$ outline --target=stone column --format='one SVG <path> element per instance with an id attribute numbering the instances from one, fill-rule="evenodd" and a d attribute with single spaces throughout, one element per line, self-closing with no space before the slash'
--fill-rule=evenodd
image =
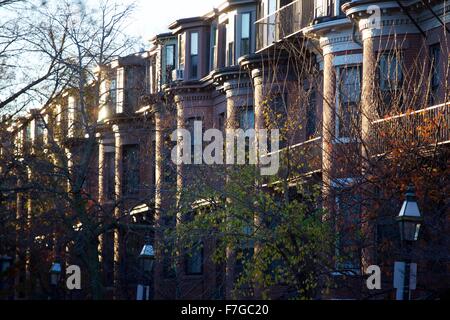
<path id="1" fill-rule="evenodd" d="M 370 150 L 373 146 L 370 137 L 370 123 L 374 120 L 376 113 L 376 104 L 375 97 L 376 87 L 375 83 L 376 79 L 377 62 L 374 44 L 374 38 L 369 35 L 363 39 L 363 64 L 362 87 L 361 112 L 361 158 L 362 170 L 361 175 L 367 179 L 370 174 L 370 160 L 371 152 Z M 367 239 L 363 239 L 368 243 L 364 243 L 362 253 L 362 262 L 364 270 L 374 263 L 375 249 L 373 241 L 374 237 L 369 235 L 374 235 L 376 231 L 376 224 L 370 216 L 371 208 L 366 208 L 362 207 L 362 234 L 366 235 Z M 368 187 L 363 186 L 363 194 L 371 190 L 364 190 Z"/>
<path id="2" fill-rule="evenodd" d="M 161 114 L 159 111 L 155 113 L 155 186 L 155 246 L 157 258 L 157 262 L 154 268 L 154 296 L 157 300 L 159 297 L 157 293 L 161 285 L 160 281 L 164 276 L 163 263 L 159 263 L 162 259 L 164 252 L 163 225 L 164 221 L 162 215 L 163 199 L 164 177 L 163 155 L 164 149 L 164 138 L 162 124 Z"/>
<path id="3" fill-rule="evenodd" d="M 184 164 L 180 163 L 181 164 L 177 164 L 177 192 L 176 197 L 177 219 L 177 225 L 182 221 L 181 211 L 179 209 L 182 204 L 183 197 L 184 179 L 185 169 Z M 175 102 L 177 109 L 177 129 L 180 130 L 185 128 L 185 97 L 176 94 L 175 98 Z M 183 266 L 182 257 L 177 255 L 176 268 L 176 286 L 175 293 L 176 299 L 180 299 L 183 293 L 181 290 L 181 270 Z M 185 151 L 187 147 L 186 142 L 182 137 L 181 133 L 177 133 L 177 155 L 181 157 L 182 151 Z M 176 243 L 177 252 L 181 252 L 180 247 L 178 243 Z"/>
<path id="4" fill-rule="evenodd" d="M 174 97 L 177 109 L 177 129 L 185 129 L 185 100 L 183 96 L 178 95 Z M 184 164 L 178 164 L 177 167 L 177 208 L 181 204 L 183 187 L 184 185 Z M 186 141 L 182 140 L 182 135 L 178 133 L 177 149 L 177 153 L 179 156 L 182 154 L 182 150 L 190 146 L 186 146 Z M 190 138 L 193 139 L 193 137 Z"/>
<path id="5" fill-rule="evenodd" d="M 369 142 L 370 136 L 369 137 L 370 123 L 374 118 L 376 111 L 375 91 L 376 89 L 375 83 L 376 79 L 377 61 L 374 46 L 374 38 L 369 36 L 363 40 L 363 69 L 362 88 L 361 111 L 361 137 L 363 142 Z M 369 156 L 368 152 L 363 143 L 361 151 L 364 163 L 363 164 L 363 170 L 367 170 L 366 163 L 367 157 Z"/>
<path id="6" fill-rule="evenodd" d="M 258 69 L 252 70 L 252 75 L 254 90 L 254 104 L 255 124 L 255 128 L 257 131 L 265 128 L 264 109 L 263 102 L 264 98 L 263 83 L 263 78 L 262 71 Z M 255 147 L 259 149 L 258 131 L 255 138 L 256 140 Z M 257 154 L 259 158 L 259 154 L 257 153 Z"/>
<path id="7" fill-rule="evenodd" d="M 256 133 L 255 140 L 255 144 L 257 159 L 257 163 L 260 163 L 260 158 L 261 154 L 265 154 L 268 150 L 259 150 L 259 130 L 267 128 L 266 127 L 264 115 L 264 107 L 263 103 L 264 99 L 264 89 L 263 85 L 264 81 L 264 77 L 262 71 L 258 69 L 254 69 L 252 72 L 252 76 L 254 92 L 254 104 L 255 126 Z M 258 285 L 254 290 L 256 299 L 262 299 L 262 288 Z M 255 226 L 258 227 L 261 223 L 261 217 L 256 212 L 255 217 Z M 257 254 L 261 247 L 259 243 L 255 243 L 255 257 Z M 261 186 L 261 181 L 256 184 Z"/>
<path id="8" fill-rule="evenodd" d="M 225 130 L 227 138 L 238 126 L 237 123 L 237 107 L 234 95 L 232 90 L 230 84 L 225 84 L 227 107 L 225 126 Z M 236 255 L 235 251 L 228 247 L 227 246 L 226 253 L 225 280 L 225 298 L 230 300 L 233 298 L 232 293 L 234 286 Z M 226 150 L 228 150 L 228 143 L 233 142 L 226 139 Z M 228 160 L 229 154 L 226 154 L 227 163 L 226 163 L 228 168 Z M 231 199 L 226 199 L 227 204 L 231 203 Z M 226 184 L 229 180 L 228 174 L 226 178 Z M 236 154 L 233 155 L 236 157 Z"/>
<path id="9" fill-rule="evenodd" d="M 115 184 L 116 206 L 114 210 L 114 218 L 117 219 L 122 215 L 122 206 L 117 204 L 122 200 L 122 136 L 118 126 L 114 126 L 113 130 L 115 138 Z M 119 297 L 121 286 L 121 269 L 122 251 L 120 226 L 114 230 L 114 235 L 113 239 L 114 247 L 113 267 L 114 279 L 114 298 L 119 300 Z"/>
<path id="10" fill-rule="evenodd" d="M 332 209 L 333 200 L 329 198 L 332 177 L 332 163 L 333 141 L 335 134 L 335 104 L 336 76 L 333 64 L 333 54 L 329 53 L 324 56 L 323 83 L 323 94 L 322 131 L 322 171 L 323 193 L 324 205 L 326 209 Z"/>

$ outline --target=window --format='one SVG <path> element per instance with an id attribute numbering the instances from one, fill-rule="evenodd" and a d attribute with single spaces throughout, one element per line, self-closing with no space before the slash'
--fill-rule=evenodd
<path id="1" fill-rule="evenodd" d="M 349 67 L 345 66 L 338 69 L 338 91 L 337 98 L 338 102 L 337 105 L 336 134 L 339 139 L 346 139 L 354 137 L 354 135 L 359 127 L 359 113 L 358 109 L 361 95 L 361 72 L 359 66 L 351 66 Z"/>
<path id="2" fill-rule="evenodd" d="M 192 164 L 194 162 L 195 150 L 195 141 L 196 143 L 195 137 L 196 139 L 195 132 L 195 122 L 201 122 L 203 121 L 202 117 L 192 117 L 186 120 L 186 128 L 190 133 L 191 139 L 190 144 L 191 142 L 191 160 Z M 202 140 L 203 134 L 203 127 L 202 129 L 202 137 L 198 137 L 196 138 L 201 140 L 199 142 L 202 146 L 203 142 Z"/>
<path id="3" fill-rule="evenodd" d="M 175 45 L 167 45 L 165 48 L 165 52 L 166 72 L 166 83 L 170 82 L 172 72 L 175 68 Z"/>
<path id="4" fill-rule="evenodd" d="M 255 118 L 254 111 L 253 107 L 245 107 L 240 113 L 239 118 L 239 122 L 240 128 L 244 130 L 245 131 L 250 129 L 254 129 L 255 125 Z"/>
<path id="5" fill-rule="evenodd" d="M 163 271 L 163 275 L 164 279 L 172 279 L 176 278 L 176 269 L 175 262 L 173 256 L 173 247 L 174 247 L 172 243 L 167 244 L 164 251 L 162 265 Z M 166 227 L 172 227 L 172 225 L 165 224 Z"/>
<path id="6" fill-rule="evenodd" d="M 251 38 L 251 13 L 243 13 L 241 17 L 241 46 L 240 51 L 241 49 L 241 54 L 239 55 L 244 56 L 250 54 Z"/>
<path id="7" fill-rule="evenodd" d="M 441 48 L 439 43 L 434 45 L 430 46 L 429 52 L 430 56 L 430 70 L 431 74 L 430 93 L 430 103 L 435 104 L 438 100 L 438 92 L 440 84 L 440 60 Z"/>
<path id="8" fill-rule="evenodd" d="M 125 74 L 124 76 L 125 71 L 124 68 L 119 68 L 117 69 L 116 88 L 116 102 L 114 105 L 116 108 L 116 112 L 120 114 L 124 112 L 123 108 L 124 106 L 124 96 Z"/>
<path id="9" fill-rule="evenodd" d="M 203 248 L 201 243 L 196 243 L 193 247 L 190 253 L 187 254 L 185 259 L 186 263 L 186 274 L 189 275 L 199 275 L 203 273 Z"/>
<path id="10" fill-rule="evenodd" d="M 190 62 L 191 66 L 190 71 L 191 73 L 189 78 L 194 79 L 198 78 L 198 71 L 199 63 L 198 59 L 199 45 L 199 36 L 198 32 L 194 32 L 189 36 L 191 36 L 190 43 Z"/>
<path id="11" fill-rule="evenodd" d="M 219 113 L 218 124 L 218 130 L 222 131 L 220 132 L 225 132 L 225 113 L 221 113 L 220 115 Z"/>
<path id="12" fill-rule="evenodd" d="M 179 68 L 183 70 L 185 66 L 185 36 L 184 34 L 180 34 L 178 39 L 179 43 L 178 48 L 179 46 L 179 57 L 178 55 L 179 63 Z"/>
<path id="13" fill-rule="evenodd" d="M 268 10 L 267 14 L 270 15 L 276 12 L 277 8 L 277 0 L 268 0 Z"/>
<path id="14" fill-rule="evenodd" d="M 306 116 L 306 138 L 309 139 L 315 136 L 317 131 L 317 120 L 316 99 L 316 93 L 313 88 L 310 93 L 307 105 Z"/>
<path id="15" fill-rule="evenodd" d="M 234 65 L 234 42 L 230 42 L 228 45 L 228 66 L 230 66 Z"/>
<path id="16" fill-rule="evenodd" d="M 269 45 L 273 43 L 276 39 L 277 22 L 275 13 L 277 9 L 277 0 L 267 0 L 269 1 L 267 10 L 267 14 L 268 16 L 266 28 L 267 35 L 267 41 L 266 45 Z"/>
<path id="17" fill-rule="evenodd" d="M 334 0 L 315 0 L 314 3 L 314 8 L 315 18 L 331 16 L 333 15 L 334 4 Z"/>
<path id="18" fill-rule="evenodd" d="M 140 178 L 139 161 L 139 145 L 123 145 L 122 158 L 123 167 L 122 178 L 122 191 L 124 195 L 136 195 L 139 191 Z"/>
<path id="19" fill-rule="evenodd" d="M 401 96 L 400 96 L 403 80 L 403 73 L 401 65 L 401 54 L 397 52 L 389 52 L 381 55 L 379 63 L 378 71 L 379 85 L 381 97 L 380 98 L 381 105 L 378 106 L 379 117 L 386 115 L 392 108 L 392 104 L 396 102 L 399 106 L 401 103 Z"/>
<path id="20" fill-rule="evenodd" d="M 211 72 L 215 68 L 217 64 L 216 59 L 216 53 L 217 43 L 218 29 L 216 25 L 213 25 L 211 30 L 210 55 L 210 68 Z"/>
<path id="21" fill-rule="evenodd" d="M 43 136 L 46 129 L 46 125 L 43 118 L 39 117 L 35 120 L 36 122 L 36 136 L 37 138 L 41 138 Z"/>
<path id="22" fill-rule="evenodd" d="M 279 148 L 285 148 L 287 145 L 287 133 L 286 127 L 287 117 L 288 95 L 286 91 L 283 95 L 280 93 L 273 97 L 271 103 L 270 101 L 270 105 L 272 112 L 271 116 L 270 121 L 274 126 L 280 130 L 280 137 Z M 270 147 L 269 150 L 272 150 L 271 141 L 269 142 Z"/>
<path id="23" fill-rule="evenodd" d="M 336 189 L 336 208 L 335 223 L 337 235 L 336 255 L 337 259 L 337 269 L 347 273 L 354 273 L 358 274 L 360 270 L 360 258 L 359 233 L 361 220 L 360 216 L 361 208 L 359 199 L 350 188 L 343 187 L 340 189 Z"/>
<path id="24" fill-rule="evenodd" d="M 111 106 L 116 106 L 117 100 L 117 83 L 116 79 L 112 79 L 110 85 L 109 94 Z"/>
<path id="25" fill-rule="evenodd" d="M 115 153 L 111 152 L 107 152 L 109 153 L 105 153 L 104 164 L 105 186 L 104 190 L 106 199 L 111 200 L 113 200 L 115 196 Z"/>

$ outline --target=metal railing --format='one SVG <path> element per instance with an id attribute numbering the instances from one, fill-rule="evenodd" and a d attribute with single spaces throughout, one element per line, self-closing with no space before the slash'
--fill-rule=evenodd
<path id="1" fill-rule="evenodd" d="M 450 103 L 446 103 L 427 108 L 371 122 L 371 135 L 377 154 L 383 154 L 396 147 L 407 147 L 437 145 L 441 145 L 446 143 L 450 143 Z"/>
<path id="2" fill-rule="evenodd" d="M 283 39 L 285 39 L 299 32 L 313 21 L 314 13 L 314 0 L 297 0 L 283 7 L 282 7 L 272 14 L 265 17 L 255 22 L 257 35 L 257 51 L 260 51 Z"/>

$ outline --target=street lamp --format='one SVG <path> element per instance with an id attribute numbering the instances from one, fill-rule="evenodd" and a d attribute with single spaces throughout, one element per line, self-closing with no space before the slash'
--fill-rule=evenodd
<path id="1" fill-rule="evenodd" d="M 415 290 L 417 271 L 417 264 L 413 263 L 412 264 L 410 250 L 413 243 L 417 241 L 419 237 L 419 233 L 424 220 L 416 200 L 415 190 L 413 186 L 409 186 L 406 193 L 406 197 L 399 214 L 396 219 L 399 225 L 401 240 L 406 252 L 405 262 L 396 262 L 394 282 L 397 289 L 402 289 L 402 295 L 398 291 L 397 298 L 399 300 L 410 300 L 411 290 Z M 415 280 L 411 281 L 411 276 L 413 276 Z"/>
<path id="2" fill-rule="evenodd" d="M 423 222 L 423 218 L 419 209 L 416 198 L 414 187 L 410 186 L 407 190 L 406 197 L 397 219 L 400 229 L 401 240 L 407 242 L 413 242 L 418 240 L 420 229 Z"/>
<path id="3" fill-rule="evenodd" d="M 154 261 L 155 260 L 154 249 L 150 242 L 149 236 L 147 237 L 144 245 L 138 258 L 140 262 L 142 270 L 142 275 L 143 275 L 142 279 L 145 284 L 139 284 L 137 288 L 137 300 L 150 300 L 150 281 L 153 269 Z M 148 282 L 147 284 L 144 282 Z M 147 281 L 145 280 L 150 279 Z"/>
<path id="4" fill-rule="evenodd" d="M 142 269 L 144 273 L 150 273 L 152 270 L 155 258 L 154 253 L 154 249 L 152 245 L 147 242 L 143 247 L 141 252 L 139 256 L 139 260 L 140 260 L 142 265 Z"/>

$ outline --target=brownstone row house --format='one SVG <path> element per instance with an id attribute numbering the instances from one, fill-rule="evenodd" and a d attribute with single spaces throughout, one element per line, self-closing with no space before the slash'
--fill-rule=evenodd
<path id="1" fill-rule="evenodd" d="M 280 142 L 281 154 L 287 150 L 299 151 L 302 168 L 292 179 L 300 178 L 306 183 L 316 183 L 322 186 L 322 204 L 336 220 L 343 220 L 345 225 L 336 231 L 345 235 L 335 252 L 352 250 L 336 267 L 335 278 L 349 280 L 354 274 L 358 293 L 347 290 L 347 284 L 317 298 L 360 298 L 365 284 L 361 279 L 366 267 L 373 264 L 383 265 L 383 288 L 392 288 L 392 261 L 384 259 L 378 245 L 397 231 L 394 219 L 401 205 L 401 184 L 409 179 L 398 176 L 399 186 L 373 219 L 373 202 L 360 200 L 364 195 L 385 194 L 380 185 L 392 188 L 385 180 L 379 180 L 383 162 L 396 142 L 410 143 L 411 154 L 420 153 L 423 164 L 436 159 L 441 167 L 448 168 L 449 117 L 448 90 L 449 51 L 448 34 L 449 4 L 445 1 L 289 0 L 229 0 L 205 15 L 177 20 L 169 26 L 170 32 L 153 37 L 150 50 L 118 59 L 100 68 L 100 104 L 91 108 L 95 117 L 96 151 L 89 166 L 92 173 L 86 183 L 92 201 L 124 224 L 100 236 L 99 245 L 104 284 L 116 298 L 133 299 L 139 278 L 137 256 L 147 236 L 155 246 L 157 258 L 152 278 L 151 295 L 153 299 L 220 299 L 233 297 L 234 281 L 239 268 L 231 253 L 225 266 L 214 264 L 210 258 L 214 250 L 214 241 L 207 241 L 179 259 L 174 269 L 170 251 L 176 241 L 167 239 L 164 230 L 173 228 L 184 220 L 176 216 L 167 216 L 182 203 L 183 191 L 200 182 L 195 178 L 206 173 L 205 168 L 172 163 L 171 152 L 175 144 L 170 138 L 173 130 L 185 128 L 194 134 L 196 121 L 202 121 L 202 132 L 208 129 L 263 129 L 277 123 L 273 118 L 291 121 L 296 129 L 286 134 Z M 87 139 L 86 132 L 78 132 L 74 123 L 84 123 L 77 118 L 76 99 L 68 92 L 62 102 L 31 113 L 30 117 L 18 120 L 18 138 L 36 147 L 52 128 L 59 128 L 65 122 L 63 137 Z M 419 281 L 417 297 L 429 296 L 428 286 L 438 291 L 449 284 L 449 239 L 429 240 L 442 254 L 419 262 Z M 420 203 L 425 207 L 435 207 L 444 222 L 441 232 L 448 230 L 448 188 L 442 190 L 444 201 L 435 206 L 432 199 Z M 25 210 L 31 210 L 33 197 L 18 193 L 16 201 L 17 219 L 27 216 Z M 212 185 L 221 186 L 227 179 L 212 169 L 208 177 Z M 429 123 L 437 125 L 431 140 L 421 137 L 421 128 Z M 369 242 L 355 249 L 353 233 L 364 232 Z M 272 290 L 272 298 L 287 298 L 286 291 Z M 55 124 L 45 120 L 49 109 L 56 113 Z M 66 151 L 77 155 L 76 141 L 71 141 Z M 379 297 L 394 298 L 394 290 L 384 290 Z M 28 273 L 33 263 L 28 258 L 23 274 Z M 24 143 L 15 143 L 22 152 L 29 150 Z M 372 181 L 373 189 L 369 192 L 364 181 Z M 68 113 L 53 110 L 68 105 Z M 443 183 L 448 185 L 448 177 L 442 176 Z M 357 223 L 359 230 L 348 228 Z M 425 243 L 423 251 L 432 251 Z M 38 124 L 41 118 L 47 125 Z M 70 165 L 77 165 L 74 157 Z"/>

